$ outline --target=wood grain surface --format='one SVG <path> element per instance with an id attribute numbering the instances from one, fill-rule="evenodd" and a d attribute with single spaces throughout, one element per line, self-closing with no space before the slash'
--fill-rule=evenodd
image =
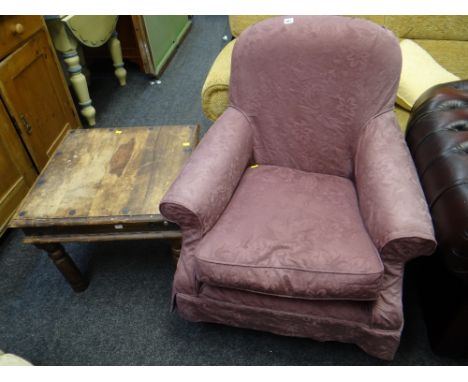
<path id="1" fill-rule="evenodd" d="M 110 128 L 71 130 L 53 156 L 22 203 L 10 224 L 10 227 L 25 227 L 103 224 L 114 224 L 120 222 L 159 222 L 163 220 L 159 210 L 159 202 L 180 171 L 198 141 L 199 126 L 158 126 L 151 127 Z"/>

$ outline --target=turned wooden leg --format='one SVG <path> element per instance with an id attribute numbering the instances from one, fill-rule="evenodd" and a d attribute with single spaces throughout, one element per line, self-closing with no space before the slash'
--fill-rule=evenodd
<path id="1" fill-rule="evenodd" d="M 117 37 L 117 32 L 114 32 L 110 39 L 108 44 L 113 63 L 115 70 L 115 74 L 121 86 L 126 86 L 126 76 L 127 72 L 125 68 L 124 69 L 124 64 L 122 56 L 121 44 Z"/>
<path id="2" fill-rule="evenodd" d="M 72 50 L 63 54 L 63 58 L 70 76 L 70 81 L 78 99 L 81 110 L 81 114 L 86 118 L 90 126 L 94 126 L 96 122 L 95 121 L 96 110 L 92 105 L 86 80 L 81 68 L 79 56 L 76 50 Z"/>
<path id="3" fill-rule="evenodd" d="M 45 244 L 35 244 L 35 246 L 47 252 L 49 256 L 53 261 L 56 266 L 71 286 L 75 292 L 81 292 L 85 290 L 88 286 L 88 282 L 86 279 L 66 252 L 64 248 L 61 244 L 57 243 L 49 243 Z"/>
<path id="4" fill-rule="evenodd" d="M 181 239 L 176 239 L 171 241 L 171 252 L 173 263 L 176 266 L 178 262 L 180 256 L 181 250 L 181 246 L 182 242 Z"/>

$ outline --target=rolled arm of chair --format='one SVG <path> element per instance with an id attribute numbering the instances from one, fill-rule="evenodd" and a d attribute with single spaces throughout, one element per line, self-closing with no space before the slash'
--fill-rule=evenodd
<path id="1" fill-rule="evenodd" d="M 201 96 L 202 104 L 202 109 L 206 117 L 214 122 L 229 106 L 229 90 L 231 66 L 231 58 L 234 46 L 236 40 L 233 40 L 227 44 L 218 55 L 212 65 L 205 80 L 202 90 Z"/>
<path id="2" fill-rule="evenodd" d="M 160 204 L 160 211 L 165 218 L 178 224 L 183 230 L 188 229 L 195 230 L 197 238 L 209 231 L 222 213 L 227 205 L 252 155 L 253 149 L 252 131 L 248 121 L 244 115 L 235 109 L 229 107 L 204 136 L 181 172 L 163 198 Z"/>
<path id="3" fill-rule="evenodd" d="M 425 199 L 414 164 L 401 132 L 397 124 L 393 110 L 372 119 L 363 130 L 356 150 L 355 161 L 355 179 L 361 213 L 366 226 L 373 240 L 383 259 L 395 262 L 404 262 L 421 255 L 429 255 L 434 251 L 436 244 L 432 222 Z"/>

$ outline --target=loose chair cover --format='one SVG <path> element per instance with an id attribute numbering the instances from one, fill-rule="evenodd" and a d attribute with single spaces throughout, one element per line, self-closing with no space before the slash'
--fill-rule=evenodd
<path id="1" fill-rule="evenodd" d="M 402 304 L 402 280 L 405 262 L 417 256 L 432 254 L 435 246 L 433 229 L 426 202 L 406 144 L 396 121 L 393 109 L 401 67 L 401 55 L 398 41 L 389 30 L 365 20 L 328 16 L 273 17 L 248 28 L 239 38 L 233 50 L 229 107 L 208 131 L 161 203 L 161 213 L 182 228 L 183 245 L 173 284 L 173 303 L 184 318 L 268 331 L 278 334 L 355 343 L 371 355 L 390 360 L 397 350 L 403 325 Z"/>

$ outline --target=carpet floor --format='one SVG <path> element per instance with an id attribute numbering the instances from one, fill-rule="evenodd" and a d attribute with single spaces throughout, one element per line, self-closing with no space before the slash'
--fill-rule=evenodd
<path id="1" fill-rule="evenodd" d="M 22 243 L 22 232 L 8 231 L 0 240 L 0 349 L 22 356 L 36 365 L 445 365 L 468 364 L 467 360 L 459 360 L 435 356 L 430 349 L 410 271 L 405 278 L 405 326 L 400 347 L 394 361 L 386 362 L 370 357 L 353 345 L 330 342 L 321 343 L 306 339 L 285 337 L 257 331 L 234 328 L 221 325 L 186 322 L 170 310 L 170 297 L 174 268 L 171 263 L 169 245 L 159 241 L 138 241 L 70 244 L 65 247 L 79 267 L 91 280 L 89 288 L 83 293 L 74 293 L 46 255 L 32 246 Z M 128 85 L 120 89 L 111 71 L 93 73 L 90 90 L 97 112 L 97 127 L 200 123 L 204 133 L 212 123 L 203 117 L 200 102 L 200 92 L 211 63 L 226 42 L 221 37 L 229 32 L 227 18 L 223 16 L 195 16 L 191 31 L 161 78 L 161 85 L 151 84 L 151 79 L 139 72 L 135 67 L 128 65 Z"/>

